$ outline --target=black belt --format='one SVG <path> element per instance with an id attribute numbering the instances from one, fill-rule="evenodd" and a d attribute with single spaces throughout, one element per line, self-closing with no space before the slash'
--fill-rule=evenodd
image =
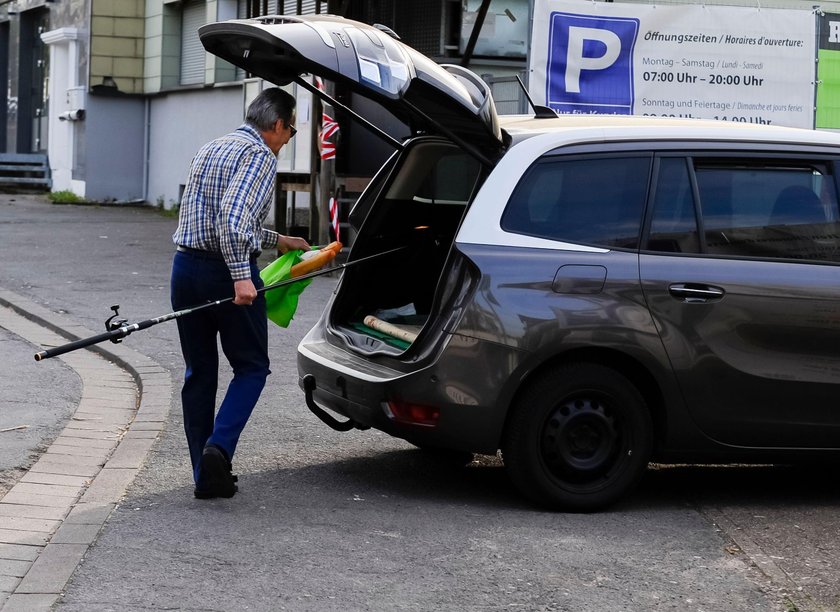
<path id="1" fill-rule="evenodd" d="M 221 252 L 203 250 L 185 246 L 183 245 L 177 245 L 176 251 L 188 254 L 195 257 L 200 258 L 218 261 L 224 261 L 224 258 Z M 250 259 L 255 262 L 262 252 L 259 251 L 255 251 L 250 254 Z"/>

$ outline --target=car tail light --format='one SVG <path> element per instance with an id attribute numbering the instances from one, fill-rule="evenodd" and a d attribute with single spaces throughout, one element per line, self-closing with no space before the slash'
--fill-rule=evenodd
<path id="1" fill-rule="evenodd" d="M 439 408 L 395 400 L 390 400 L 383 404 L 383 408 L 387 416 L 396 422 L 427 427 L 436 427 L 438 423 L 440 412 Z"/>

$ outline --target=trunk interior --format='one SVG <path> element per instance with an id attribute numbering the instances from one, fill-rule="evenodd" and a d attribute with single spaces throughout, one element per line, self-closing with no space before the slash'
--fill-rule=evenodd
<path id="1" fill-rule="evenodd" d="M 437 139 L 418 139 L 408 144 L 391 169 L 377 176 L 360 199 L 357 208 L 369 208 L 361 225 L 349 262 L 400 247 L 405 249 L 346 268 L 329 316 L 332 329 L 345 337 L 348 344 L 357 351 L 368 354 L 379 352 L 395 355 L 407 350 L 434 314 L 438 289 L 458 228 L 470 202 L 486 174 L 476 160 L 450 142 Z"/>

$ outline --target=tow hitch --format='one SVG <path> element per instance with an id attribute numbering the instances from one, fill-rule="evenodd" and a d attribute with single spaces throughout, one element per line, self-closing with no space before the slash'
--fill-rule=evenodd
<path id="1" fill-rule="evenodd" d="M 315 377 L 311 374 L 306 374 L 303 379 L 303 384 L 307 406 L 320 420 L 333 429 L 337 431 L 348 431 L 355 428 L 362 430 L 369 429 L 369 427 L 361 425 L 349 418 L 343 422 L 338 420 L 317 404 L 314 399 L 314 391 L 316 387 L 316 382 Z"/>

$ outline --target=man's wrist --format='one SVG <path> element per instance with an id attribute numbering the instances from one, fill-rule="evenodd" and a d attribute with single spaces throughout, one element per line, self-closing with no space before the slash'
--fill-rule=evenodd
<path id="1" fill-rule="evenodd" d="M 279 234 L 273 230 L 269 230 L 264 228 L 261 239 L 262 249 L 274 248 L 275 247 L 279 249 Z"/>
<path id="2" fill-rule="evenodd" d="M 236 262 L 228 265 L 229 270 L 233 281 L 249 280 L 251 279 L 250 262 Z"/>

